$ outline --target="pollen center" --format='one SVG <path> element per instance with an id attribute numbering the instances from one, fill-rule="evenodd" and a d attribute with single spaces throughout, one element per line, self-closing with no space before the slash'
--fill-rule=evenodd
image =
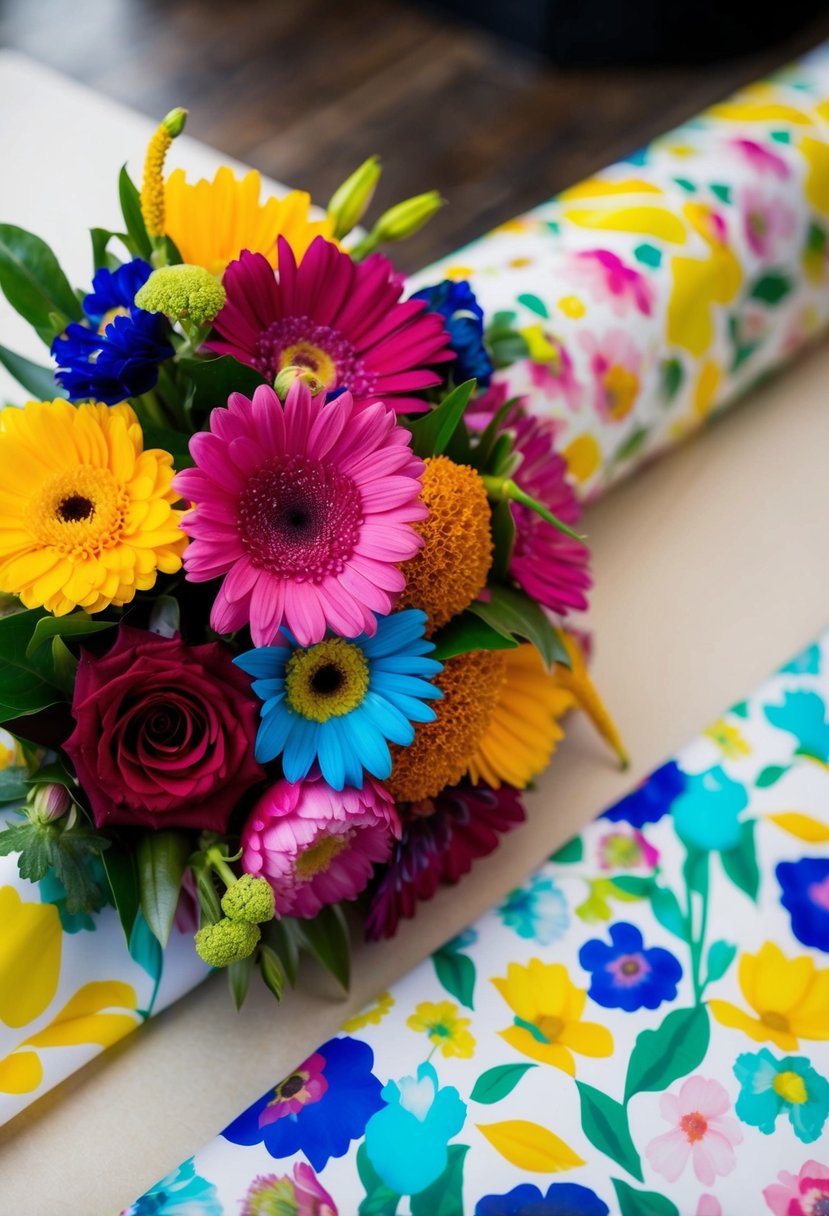
<path id="1" fill-rule="evenodd" d="M 786 1102 L 797 1105 L 805 1103 L 809 1098 L 803 1077 L 794 1071 L 785 1071 L 776 1075 L 773 1082 L 773 1088 L 776 1094 Z"/>
<path id="2" fill-rule="evenodd" d="M 300 365 L 313 372 L 329 389 L 346 386 L 358 397 L 370 396 L 376 384 L 376 375 L 367 368 L 349 341 L 337 329 L 319 324 L 307 316 L 281 318 L 274 321 L 259 335 L 256 345 L 255 366 L 272 382 L 282 369 L 290 365 Z"/>
<path id="3" fill-rule="evenodd" d="M 691 1112 L 680 1119 L 680 1126 L 687 1138 L 688 1142 L 692 1144 L 702 1139 L 705 1135 L 708 1129 L 708 1120 L 699 1112 Z"/>
<path id="4" fill-rule="evenodd" d="M 96 556 L 120 542 L 129 505 L 126 493 L 107 469 L 81 466 L 56 475 L 48 480 L 32 502 L 29 517 L 31 527 L 39 543 L 53 547 L 66 556 L 83 557 Z"/>
<path id="5" fill-rule="evenodd" d="M 323 723 L 334 717 L 342 716 L 351 712 L 361 704 L 369 687 L 369 666 L 361 648 L 341 638 L 333 638 L 303 650 L 296 650 L 288 661 L 285 682 L 287 704 L 297 713 L 309 720 Z"/>
<path id="6" fill-rule="evenodd" d="M 777 1011 L 771 1010 L 760 1013 L 760 1021 L 771 1030 L 788 1033 L 790 1029 L 788 1019 L 782 1014 Z"/>
<path id="7" fill-rule="evenodd" d="M 333 860 L 348 846 L 349 840 L 347 835 L 329 835 L 323 837 L 298 857 L 295 868 L 298 877 L 303 880 L 308 880 L 328 870 Z"/>

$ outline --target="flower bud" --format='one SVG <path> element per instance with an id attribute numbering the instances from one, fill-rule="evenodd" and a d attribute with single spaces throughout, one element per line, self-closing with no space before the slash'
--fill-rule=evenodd
<path id="1" fill-rule="evenodd" d="M 73 800 L 67 788 L 61 784 L 49 782 L 45 782 L 36 785 L 28 794 L 26 812 L 30 821 L 39 824 L 45 825 L 62 818 L 69 812 L 73 805 Z"/>
<path id="2" fill-rule="evenodd" d="M 327 208 L 327 213 L 334 226 L 334 237 L 343 238 L 359 223 L 371 202 L 378 181 L 382 171 L 379 158 L 375 155 L 370 157 L 351 174 L 333 194 Z"/>
<path id="3" fill-rule="evenodd" d="M 200 266 L 188 265 L 172 265 L 156 268 L 136 294 L 135 301 L 136 306 L 152 313 L 160 313 L 177 320 L 188 319 L 198 327 L 214 320 L 224 305 L 226 297 L 225 288 L 209 271 Z"/>
<path id="4" fill-rule="evenodd" d="M 188 115 L 188 109 L 181 107 L 175 107 L 163 118 L 161 124 L 166 130 L 171 138 L 175 139 L 183 132 Z"/>
<path id="5" fill-rule="evenodd" d="M 309 388 L 313 398 L 326 390 L 326 386 L 322 380 L 307 368 L 300 365 L 288 365 L 279 372 L 274 382 L 274 389 L 280 400 L 284 403 L 291 387 L 295 381 L 300 380 Z"/>
<path id="6" fill-rule="evenodd" d="M 224 918 L 217 923 L 203 926 L 195 935 L 195 946 L 197 952 L 204 962 L 214 967 L 224 967 L 250 956 L 256 948 L 261 936 L 258 925 Z"/>
<path id="7" fill-rule="evenodd" d="M 400 202 L 383 213 L 376 222 L 371 235 L 377 244 L 405 239 L 420 230 L 445 204 L 438 191 L 429 191 Z"/>
<path id="8" fill-rule="evenodd" d="M 267 879 L 245 873 L 228 888 L 221 901 L 221 907 L 226 916 L 232 920 L 255 924 L 262 923 L 273 919 L 275 912 L 275 901 L 273 889 Z"/>

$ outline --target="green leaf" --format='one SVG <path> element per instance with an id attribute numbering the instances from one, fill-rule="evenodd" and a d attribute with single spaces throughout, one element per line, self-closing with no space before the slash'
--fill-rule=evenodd
<path id="1" fill-rule="evenodd" d="M 0 803 L 4 804 L 23 801 L 27 795 L 29 787 L 28 770 L 23 766 L 12 766 L 0 771 Z"/>
<path id="2" fill-rule="evenodd" d="M 202 920 L 202 924 L 216 924 L 222 917 L 222 911 L 211 868 L 203 864 L 199 865 L 193 864 L 193 873 L 195 878 Z"/>
<path id="3" fill-rule="evenodd" d="M 497 369 L 508 367 L 529 356 L 529 346 L 525 338 L 519 332 L 511 330 L 496 330 L 491 327 L 486 333 L 486 346 L 492 362 Z"/>
<path id="4" fill-rule="evenodd" d="M 147 831 L 138 840 L 137 855 L 141 908 L 148 925 L 162 947 L 167 946 L 179 899 L 182 879 L 192 848 L 189 837 L 185 833 L 176 831 Z"/>
<path id="5" fill-rule="evenodd" d="M 637 427 L 612 455 L 610 463 L 615 464 L 623 463 L 631 459 L 641 451 L 648 437 L 649 431 L 644 427 Z"/>
<path id="6" fill-rule="evenodd" d="M 463 1176 L 465 1157 L 469 1150 L 468 1146 L 459 1144 L 448 1145 L 448 1161 L 445 1170 L 430 1186 L 414 1195 L 410 1199 L 411 1216 L 464 1216 L 463 1197 Z"/>
<path id="7" fill-rule="evenodd" d="M 51 400 L 58 397 L 66 397 L 66 392 L 55 380 L 53 368 L 41 366 L 0 345 L 0 363 L 35 400 Z"/>
<path id="8" fill-rule="evenodd" d="M 705 983 L 711 983 L 721 978 L 726 972 L 735 958 L 737 951 L 737 946 L 724 940 L 717 940 L 711 944 L 708 951 L 706 967 L 707 973 Z"/>
<path id="9" fill-rule="evenodd" d="M 753 285 L 749 294 L 749 298 L 756 299 L 773 306 L 781 302 L 790 292 L 792 288 L 791 280 L 785 275 L 780 272 L 772 271 L 761 276 Z"/>
<path id="10" fill-rule="evenodd" d="M 764 768 L 760 773 L 756 779 L 755 784 L 757 788 L 766 788 L 773 785 L 787 772 L 791 766 L 785 765 L 771 765 Z"/>
<path id="11" fill-rule="evenodd" d="M 474 1009 L 474 990 L 476 979 L 476 968 L 472 960 L 466 955 L 444 947 L 433 954 L 432 959 L 437 977 L 444 989 L 458 1000 L 460 1004 L 470 1009 Z"/>
<path id="12" fill-rule="evenodd" d="M 163 969 L 163 952 L 160 944 L 140 911 L 135 918 L 129 935 L 128 948 L 131 956 L 147 973 L 154 980 L 158 980 Z"/>
<path id="13" fill-rule="evenodd" d="M 36 624 L 26 649 L 26 657 L 31 658 L 47 640 L 56 637 L 70 638 L 86 636 L 114 627 L 117 622 L 95 619 L 82 610 L 62 617 L 43 616 Z"/>
<path id="14" fill-rule="evenodd" d="M 350 982 L 350 939 L 344 915 L 338 904 L 325 907 L 312 919 L 297 921 L 295 925 L 295 931 L 301 942 L 324 968 L 337 980 L 344 989 L 348 990 Z"/>
<path id="15" fill-rule="evenodd" d="M 134 923 L 140 908 L 140 889 L 137 859 L 133 848 L 114 845 L 102 855 L 102 861 L 113 902 L 118 914 L 127 941 L 129 942 Z"/>
<path id="16" fill-rule="evenodd" d="M 491 529 L 493 541 L 493 557 L 491 575 L 493 582 L 498 583 L 506 581 L 513 552 L 516 534 L 516 526 L 510 503 L 503 499 L 491 504 Z"/>
<path id="17" fill-rule="evenodd" d="M 173 463 L 176 470 L 192 467 L 195 463 L 190 453 L 189 444 L 189 436 L 181 432 L 151 424 L 142 424 L 142 428 L 145 451 L 152 449 L 160 449 L 170 454 L 173 458 Z"/>
<path id="18" fill-rule="evenodd" d="M 688 1009 L 673 1010 L 656 1030 L 642 1030 L 637 1037 L 628 1065 L 625 1092 L 625 1104 L 636 1092 L 657 1092 L 665 1090 L 676 1080 L 687 1075 L 700 1065 L 708 1048 L 710 1033 L 708 1010 L 704 1005 Z"/>
<path id="19" fill-rule="evenodd" d="M 646 877 L 630 875 L 619 875 L 612 879 L 612 885 L 629 896 L 639 899 L 650 898 L 655 887 L 655 880 L 651 877 Z"/>
<path id="20" fill-rule="evenodd" d="M 436 649 L 429 657 L 442 661 L 459 654 L 474 650 L 503 650 L 517 647 L 518 643 L 514 638 L 506 636 L 488 624 L 472 612 L 463 612 L 454 618 L 432 638 Z"/>
<path id="21" fill-rule="evenodd" d="M 619 1205 L 619 1216 L 680 1216 L 679 1210 L 673 1202 L 665 1196 L 653 1191 L 637 1191 L 622 1180 L 613 1178 L 611 1181 L 615 1189 Z"/>
<path id="22" fill-rule="evenodd" d="M 131 179 L 125 163 L 121 168 L 118 186 L 120 204 L 127 231 L 127 245 L 133 254 L 149 260 L 152 253 L 152 244 L 147 232 L 141 211 L 139 191 Z"/>
<path id="23" fill-rule="evenodd" d="M 683 365 L 679 359 L 673 358 L 662 362 L 660 366 L 661 384 L 662 393 L 666 401 L 672 401 L 682 386 L 685 375 Z"/>
<path id="24" fill-rule="evenodd" d="M 95 863 L 104 855 L 110 844 L 109 839 L 97 833 L 90 827 L 79 824 L 68 830 L 57 824 L 51 862 L 56 876 L 66 890 L 66 909 L 70 914 L 97 911 L 106 903 L 106 893 L 97 880 Z"/>
<path id="25" fill-rule="evenodd" d="M 549 312 L 546 304 L 540 297 L 532 293 L 522 293 L 516 297 L 517 301 L 529 310 L 533 312 L 537 315 L 545 319 L 549 318 Z"/>
<path id="26" fill-rule="evenodd" d="M 54 636 L 51 640 L 51 656 L 55 682 L 70 701 L 72 697 L 78 665 L 78 661 L 60 636 Z"/>
<path id="27" fill-rule="evenodd" d="M 653 913 L 657 921 L 669 932 L 683 940 L 687 940 L 687 925 L 676 895 L 669 888 L 656 885 L 651 893 L 650 898 Z"/>
<path id="28" fill-rule="evenodd" d="M 0 619 L 0 722 L 37 712 L 64 699 L 64 694 L 57 682 L 51 657 L 48 650 L 30 657 L 25 653 L 37 623 L 46 616 L 40 609 L 33 609 Z"/>
<path id="29" fill-rule="evenodd" d="M 113 271 L 122 264 L 119 258 L 109 252 L 107 247 L 111 239 L 118 238 L 123 242 L 127 239 L 126 234 L 120 234 L 98 227 L 93 227 L 90 232 L 93 256 L 93 264 L 96 271 L 101 268 Z"/>
<path id="30" fill-rule="evenodd" d="M 357 1167 L 359 1176 L 367 1195 L 361 1202 L 358 1210 L 359 1216 L 395 1216 L 402 1197 L 385 1185 L 369 1159 L 365 1141 L 362 1141 L 357 1153 Z"/>
<path id="31" fill-rule="evenodd" d="M 284 987 L 285 973 L 278 955 L 269 945 L 263 943 L 259 949 L 258 963 L 263 982 L 279 1003 L 281 1003 Z"/>
<path id="32" fill-rule="evenodd" d="M 551 855 L 549 860 L 557 864 L 574 864 L 579 862 L 583 859 L 584 853 L 584 846 L 582 836 L 576 836 L 566 843 L 561 848 Z"/>
<path id="33" fill-rule="evenodd" d="M 470 459 L 472 466 L 482 473 L 493 472 L 489 465 L 496 443 L 502 433 L 504 420 L 507 415 L 515 406 L 518 398 L 511 398 L 505 402 L 493 415 L 485 428 L 480 434 L 474 446 L 471 450 Z"/>
<path id="34" fill-rule="evenodd" d="M 43 341 L 49 344 L 65 327 L 68 320 L 80 320 L 83 315 L 81 307 L 52 250 L 44 241 L 23 229 L 10 224 L 0 224 L 0 287 L 14 309 L 31 324 Z"/>
<path id="35" fill-rule="evenodd" d="M 692 846 L 687 846 L 687 854 L 683 866 L 683 878 L 690 890 L 701 895 L 707 894 L 709 879 L 709 854 Z"/>
<path id="36" fill-rule="evenodd" d="M 422 458 L 439 455 L 445 451 L 462 419 L 476 386 L 476 380 L 468 380 L 451 391 L 439 405 L 410 424 L 413 452 Z"/>
<path id="37" fill-rule="evenodd" d="M 227 971 L 229 989 L 237 1012 L 241 1009 L 247 995 L 253 970 L 255 965 L 253 955 L 229 964 Z"/>
<path id="38" fill-rule="evenodd" d="M 538 1066 L 534 1064 L 515 1063 L 492 1067 L 480 1075 L 476 1081 L 470 1096 L 472 1100 L 484 1104 L 493 1104 L 503 1099 L 512 1091 L 527 1071 Z"/>
<path id="39" fill-rule="evenodd" d="M 559 662 L 569 668 L 570 661 L 558 631 L 552 624 L 538 603 L 525 593 L 514 588 L 495 585 L 488 587 L 489 601 L 477 600 L 467 610 L 479 617 L 494 629 L 508 637 L 518 637 L 535 644 L 548 668 Z"/>
<path id="40" fill-rule="evenodd" d="M 233 392 L 239 392 L 250 398 L 257 387 L 269 383 L 258 371 L 228 355 L 208 358 L 188 357 L 177 361 L 178 370 L 191 384 L 194 391 L 193 408 L 203 418 L 213 408 L 226 405 L 228 396 Z"/>
<path id="41" fill-rule="evenodd" d="M 281 918 L 272 920 L 261 927 L 264 939 L 277 955 L 281 963 L 290 986 L 295 987 L 297 982 L 299 967 L 299 944 L 296 934 L 293 929 L 295 922 L 288 918 Z"/>
<path id="42" fill-rule="evenodd" d="M 720 854 L 724 871 L 734 885 L 747 894 L 756 903 L 759 890 L 760 878 L 754 835 L 755 821 L 751 820 L 741 823 L 739 844 L 732 849 L 724 851 Z"/>
<path id="43" fill-rule="evenodd" d="M 630 1133 L 626 1108 L 610 1096 L 583 1082 L 576 1081 L 581 1103 L 581 1125 L 585 1135 L 598 1150 L 608 1156 L 639 1181 L 643 1180 L 641 1163 Z"/>

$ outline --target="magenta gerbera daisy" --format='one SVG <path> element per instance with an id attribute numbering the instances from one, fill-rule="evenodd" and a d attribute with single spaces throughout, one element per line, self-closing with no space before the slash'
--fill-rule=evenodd
<path id="1" fill-rule="evenodd" d="M 313 241 L 298 265 L 290 244 L 281 236 L 278 241 L 278 268 L 276 274 L 263 254 L 246 251 L 227 267 L 223 280 L 228 300 L 215 321 L 216 336 L 207 345 L 254 367 L 272 382 L 284 367 L 298 364 L 313 372 L 329 389 L 346 388 L 359 400 L 393 397 L 397 412 L 423 412 L 428 404 L 417 394 L 441 382 L 433 366 L 454 358 L 442 316 L 428 310 L 424 299 L 401 302 L 404 280 L 385 257 L 375 253 L 360 264 L 321 236 Z"/>
<path id="2" fill-rule="evenodd" d="M 284 624 L 303 648 L 321 641 L 329 628 L 339 636 L 375 635 L 378 614 L 387 615 L 406 581 L 397 564 L 413 556 L 423 542 L 411 524 L 427 515 L 419 496 L 424 465 L 411 451 L 409 431 L 397 424 L 395 414 L 381 402 L 356 403 L 349 392 L 327 401 L 297 380 L 283 405 L 273 388 L 259 387 L 251 400 L 238 393 L 231 394 L 227 407 L 212 411 L 209 431 L 195 435 L 189 445 L 196 467 L 178 473 L 174 486 L 194 505 L 181 524 L 192 539 L 184 557 L 188 580 L 199 582 L 225 576 L 212 608 L 211 625 L 219 633 L 230 633 L 249 623 L 255 647 L 270 645 Z"/>
<path id="3" fill-rule="evenodd" d="M 593 583 L 588 569 L 590 555 L 587 546 L 567 536 L 524 505 L 513 503 L 511 507 L 517 533 L 508 572 L 528 595 L 552 611 L 562 615 L 587 608 L 586 593 Z M 566 461 L 555 449 L 556 425 L 554 421 L 531 416 L 517 403 L 508 412 L 503 424 L 514 436 L 514 453 L 521 458 L 513 477 L 520 489 L 541 503 L 560 520 L 573 528 L 581 517 L 581 508 L 568 476 Z M 491 388 L 476 404 L 475 423 L 483 422 L 504 405 L 507 388 L 500 384 Z"/>

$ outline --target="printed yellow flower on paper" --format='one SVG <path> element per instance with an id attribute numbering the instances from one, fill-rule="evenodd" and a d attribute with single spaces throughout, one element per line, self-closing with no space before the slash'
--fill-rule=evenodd
<path id="1" fill-rule="evenodd" d="M 379 1025 L 395 1004 L 395 998 L 388 992 L 383 992 L 376 1001 L 343 1023 L 343 1029 L 348 1033 L 353 1033 L 365 1028 L 370 1025 Z"/>
<path id="2" fill-rule="evenodd" d="M 706 737 L 719 747 L 724 757 L 731 760 L 736 760 L 751 753 L 751 748 L 738 728 L 722 719 L 720 719 L 713 723 L 703 732 Z"/>
<path id="3" fill-rule="evenodd" d="M 533 1059 L 560 1069 L 572 1077 L 576 1071 L 573 1053 L 594 1057 L 607 1057 L 613 1053 L 613 1040 L 609 1030 L 602 1025 L 582 1021 L 587 993 L 573 984 L 564 965 L 543 963 L 538 959 L 531 959 L 527 967 L 512 962 L 508 965 L 506 978 L 495 978 L 491 981 L 515 1014 L 513 1025 L 499 1032 L 500 1036 L 519 1052 Z"/>
<path id="4" fill-rule="evenodd" d="M 41 1015 L 55 996 L 59 979 L 62 948 L 62 931 L 58 910 L 54 905 L 22 900 L 13 886 L 0 887 L 0 1021 L 13 1028 L 24 1027 Z"/>
<path id="5" fill-rule="evenodd" d="M 452 1002 L 444 1001 L 438 1003 L 422 1002 L 416 1006 L 415 1013 L 408 1018 L 406 1024 L 408 1028 L 418 1033 L 425 1033 L 434 1047 L 439 1049 L 444 1057 L 470 1058 L 474 1055 L 475 1039 L 467 1029 L 470 1024 L 470 1019 L 460 1016 L 459 1007 Z"/>
<path id="6" fill-rule="evenodd" d="M 297 261 L 301 260 L 311 242 L 320 235 L 333 242 L 333 223 L 327 216 L 317 220 L 310 219 L 311 198 L 306 192 L 294 191 L 280 199 L 272 197 L 261 202 L 261 180 L 259 172 L 251 171 L 239 179 L 230 168 L 222 166 L 211 181 L 204 179 L 189 184 L 182 169 L 175 170 L 165 182 L 166 233 L 174 243 L 185 263 L 202 266 L 214 274 L 221 275 L 229 262 L 237 258 L 242 250 L 262 253 L 276 269 L 277 261 L 277 236 L 283 236 L 291 246 Z"/>
<path id="7" fill-rule="evenodd" d="M 753 1013 L 748 1012 L 727 1001 L 711 999 L 709 1006 L 712 1014 L 722 1025 L 741 1030 L 756 1042 L 772 1041 L 781 1051 L 798 1050 L 800 1039 L 829 1041 L 829 969 L 818 969 L 811 958 L 805 955 L 789 958 L 773 942 L 765 942 L 757 954 L 744 954 L 739 961 L 738 980 L 742 994 Z"/>
<path id="8" fill-rule="evenodd" d="M 131 602 L 137 591 L 152 589 L 159 572 L 174 573 L 180 568 L 186 538 L 178 526 L 182 513 L 173 506 L 179 496 L 172 488 L 172 456 L 158 449 L 144 451 L 142 431 L 129 405 L 82 404 L 76 407 L 64 400 L 48 402 L 31 402 L 23 409 L 7 408 L 0 415 L 0 590 L 19 596 L 27 608 L 42 607 L 59 616 L 81 607 L 92 613 Z"/>

